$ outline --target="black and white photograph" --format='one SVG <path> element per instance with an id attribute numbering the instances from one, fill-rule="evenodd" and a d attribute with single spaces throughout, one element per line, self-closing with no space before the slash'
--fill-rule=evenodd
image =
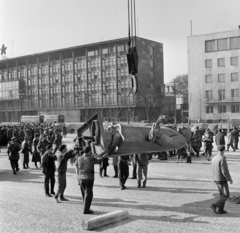
<path id="1" fill-rule="evenodd" d="M 77 232 L 136 233 L 240 233 L 240 147 L 239 143 L 240 131 L 240 0 L 0 0 L 0 229 L 0 233 L 73 233 Z"/>

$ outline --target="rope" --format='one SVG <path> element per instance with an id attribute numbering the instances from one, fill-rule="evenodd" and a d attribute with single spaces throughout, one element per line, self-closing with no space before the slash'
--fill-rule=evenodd
<path id="1" fill-rule="evenodd" d="M 115 123 L 117 119 L 122 110 L 126 103 L 129 97 L 132 92 L 131 89 L 127 97 L 126 98 L 124 103 L 123 104 L 116 117 L 114 120 Z"/>

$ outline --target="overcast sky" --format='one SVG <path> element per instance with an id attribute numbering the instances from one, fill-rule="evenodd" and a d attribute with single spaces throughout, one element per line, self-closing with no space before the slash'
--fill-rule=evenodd
<path id="1" fill-rule="evenodd" d="M 128 17 L 127 0 L 0 0 L 0 46 L 4 43 L 7 48 L 7 55 L 9 58 L 43 52 L 118 38 L 127 37 L 128 27 Z M 138 36 L 163 43 L 164 51 L 164 74 L 165 84 L 179 75 L 187 73 L 187 38 L 191 33 L 190 21 L 192 21 L 193 35 L 197 35 L 223 31 L 236 30 L 240 24 L 240 0 L 136 0 L 136 11 L 138 24 L 137 33 Z"/>

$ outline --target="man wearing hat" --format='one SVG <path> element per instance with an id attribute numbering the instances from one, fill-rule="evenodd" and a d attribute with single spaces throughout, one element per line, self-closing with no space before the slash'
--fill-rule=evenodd
<path id="1" fill-rule="evenodd" d="M 58 172 L 58 190 L 55 196 L 55 199 L 57 203 L 59 203 L 58 198 L 59 195 L 60 197 L 60 201 L 68 201 L 64 196 L 64 192 L 66 188 L 66 179 L 67 165 L 68 159 L 73 158 L 78 152 L 79 151 L 69 150 L 68 152 L 67 147 L 65 144 L 61 145 L 59 149 L 61 153 L 57 158 L 58 164 L 57 170 Z"/>
<path id="2" fill-rule="evenodd" d="M 219 194 L 220 192 L 220 197 L 210 206 L 214 213 L 219 214 L 225 214 L 228 212 L 224 210 L 225 203 L 228 198 L 229 198 L 230 194 L 228 184 L 228 180 L 232 185 L 233 181 L 229 172 L 227 163 L 226 158 L 224 155 L 225 150 L 225 146 L 219 144 L 218 149 L 218 153 L 212 160 L 213 182 L 214 181 L 215 182 L 218 188 Z"/>
<path id="3" fill-rule="evenodd" d="M 90 208 L 93 197 L 94 174 L 94 164 L 99 163 L 99 159 L 95 158 L 92 154 L 91 149 L 89 146 L 87 146 L 83 148 L 83 155 L 77 159 L 76 163 L 75 164 L 78 168 L 78 179 L 82 195 L 84 206 L 83 214 L 92 214 L 93 212 Z"/>
<path id="4" fill-rule="evenodd" d="M 17 174 L 15 173 L 19 171 L 18 159 L 19 161 L 19 152 L 21 149 L 21 148 L 20 144 L 16 141 L 16 137 L 12 137 L 11 140 L 11 141 L 8 145 L 7 153 L 8 153 L 9 158 L 10 162 L 13 172 L 13 174 Z"/>
<path id="5" fill-rule="evenodd" d="M 46 151 L 46 148 L 49 143 L 49 141 L 47 139 L 47 134 L 45 130 L 42 135 L 41 133 L 41 135 L 39 139 L 38 146 L 37 144 L 37 149 L 40 154 L 41 158 Z"/>

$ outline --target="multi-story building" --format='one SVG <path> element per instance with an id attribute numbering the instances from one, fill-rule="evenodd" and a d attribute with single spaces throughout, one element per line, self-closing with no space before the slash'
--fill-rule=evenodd
<path id="1" fill-rule="evenodd" d="M 188 66 L 189 88 L 189 114 L 192 121 L 197 121 L 216 122 L 223 121 L 227 122 L 232 121 L 232 123 L 240 121 L 240 98 L 239 93 L 240 83 L 239 78 L 240 66 L 239 62 L 240 54 L 240 30 L 229 31 L 188 37 Z"/>
<path id="2" fill-rule="evenodd" d="M 161 43 L 137 37 L 136 39 L 139 58 L 138 77 L 139 88 L 140 92 L 135 95 L 130 93 L 132 85 L 130 76 L 128 72 L 128 67 L 126 54 L 128 38 L 119 39 L 57 50 L 24 56 L 15 58 L 5 59 L 0 61 L 0 122 L 19 121 L 22 115 L 36 115 L 57 114 L 65 116 L 65 121 L 83 121 L 97 112 L 106 120 L 113 121 L 117 117 L 117 121 L 136 120 L 146 120 L 146 104 L 142 94 L 150 101 L 151 105 L 161 112 L 162 99 L 164 95 L 163 54 L 163 44 Z M 150 115 L 154 118 L 154 113 Z"/>

